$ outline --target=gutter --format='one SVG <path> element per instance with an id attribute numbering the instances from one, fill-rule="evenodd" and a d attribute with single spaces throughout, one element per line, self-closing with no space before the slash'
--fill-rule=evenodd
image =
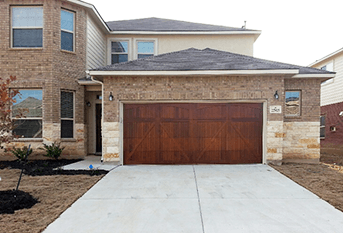
<path id="1" fill-rule="evenodd" d="M 299 74 L 299 69 L 285 69 L 283 70 L 189 70 L 181 71 L 183 70 L 167 71 L 162 71 L 164 70 L 158 71 L 89 71 L 91 76 L 126 76 L 132 75 L 139 76 L 150 75 L 148 76 L 157 75 L 171 75 L 175 76 L 180 75 L 253 75 L 282 74 L 295 75 Z"/>

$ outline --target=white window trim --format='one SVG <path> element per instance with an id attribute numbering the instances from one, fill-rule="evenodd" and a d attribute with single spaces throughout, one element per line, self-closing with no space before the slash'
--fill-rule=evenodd
<path id="1" fill-rule="evenodd" d="M 138 42 L 154 42 L 154 54 L 153 54 L 154 56 L 158 54 L 158 39 L 154 38 L 136 38 L 138 39 L 134 39 L 133 48 L 134 54 L 133 59 L 138 59 Z"/>
<path id="2" fill-rule="evenodd" d="M 132 59 L 132 39 L 130 38 L 109 38 L 107 43 L 108 43 L 107 49 L 108 48 L 107 64 L 110 65 L 111 65 L 112 59 L 111 54 L 112 56 L 112 50 L 111 43 L 114 42 L 128 42 L 128 61 L 131 61 Z"/>
<path id="3" fill-rule="evenodd" d="M 75 131 L 76 127 L 75 124 L 75 106 L 76 108 L 75 103 L 76 103 L 75 98 L 75 91 L 71 90 L 65 90 L 61 89 L 60 92 L 60 96 L 62 92 L 69 92 L 73 93 L 73 119 L 69 118 L 64 118 L 60 117 L 60 128 L 61 132 L 60 131 L 60 136 L 62 140 L 75 139 Z M 72 120 L 73 122 L 73 137 L 71 138 L 62 138 L 62 120 Z M 61 117 L 61 95 L 60 97 L 60 115 Z"/>
<path id="4" fill-rule="evenodd" d="M 285 100 L 284 105 L 285 103 L 285 110 L 287 106 L 286 105 L 286 92 L 299 92 L 299 113 L 297 114 L 286 114 L 285 112 L 285 117 L 300 117 L 302 114 L 302 91 L 300 90 L 285 90 Z M 286 110 L 284 111 L 286 112 Z"/>
<path id="5" fill-rule="evenodd" d="M 73 14 L 73 27 L 74 31 L 72 31 L 66 30 L 61 28 L 61 24 L 60 27 L 60 31 L 62 32 L 63 31 L 68 33 L 72 33 L 73 35 L 73 50 L 71 51 L 62 49 L 61 43 L 63 42 L 60 43 L 60 47 L 61 51 L 74 52 L 75 52 L 75 44 L 76 46 L 75 35 L 76 27 L 75 18 L 76 12 L 63 8 L 61 8 L 61 11 L 63 11 L 69 12 Z M 60 39 L 62 42 L 62 33 L 61 33 Z M 60 25 L 61 23 L 61 18 L 60 20 Z M 61 12 L 60 13 L 60 18 L 61 16 Z"/>
<path id="6" fill-rule="evenodd" d="M 32 49 L 43 48 L 44 44 L 44 10 L 43 5 L 32 5 L 18 6 L 14 5 L 10 7 L 11 9 L 10 23 L 11 31 L 11 36 L 10 40 L 11 42 L 10 44 L 11 48 L 18 49 Z M 43 8 L 43 12 L 42 27 L 15 27 L 12 25 L 13 21 L 13 8 L 32 8 L 34 7 L 41 7 Z M 13 36 L 13 29 L 42 29 L 42 47 L 14 47 L 13 44 L 14 37 Z"/>
<path id="7" fill-rule="evenodd" d="M 41 120 L 42 122 L 42 138 L 18 138 L 19 140 L 23 139 L 25 140 L 34 139 L 34 140 L 38 139 L 42 139 L 43 137 L 43 109 L 42 110 L 42 117 L 23 117 L 19 118 L 13 117 L 12 113 L 12 109 L 13 105 L 11 107 L 11 119 L 14 120 Z M 11 88 L 10 91 L 13 90 L 19 90 L 19 93 L 21 89 L 22 90 L 42 91 L 42 102 L 44 98 L 44 93 L 43 89 L 32 88 Z M 42 104 L 42 109 L 43 107 L 43 105 Z"/>

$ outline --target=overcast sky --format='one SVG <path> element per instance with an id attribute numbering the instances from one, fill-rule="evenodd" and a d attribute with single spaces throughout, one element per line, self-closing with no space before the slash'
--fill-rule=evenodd
<path id="1" fill-rule="evenodd" d="M 343 2 L 338 0 L 328 0 L 324 1 L 314 0 L 289 0 L 285 1 L 269 0 L 240 0 L 230 1 L 208 0 L 204 1 L 182 0 L 165 1 L 159 0 L 131 0 L 125 1 L 103 0 L 83 0 L 94 5 L 97 9 L 105 21 L 111 21 L 154 17 L 179 20 L 193 22 L 227 26 L 234 27 L 241 27 L 247 20 L 247 29 L 261 30 L 262 33 L 255 43 L 254 50 L 254 57 L 276 61 L 299 65 L 306 66 L 323 57 L 343 47 L 343 23 L 342 8 Z"/>

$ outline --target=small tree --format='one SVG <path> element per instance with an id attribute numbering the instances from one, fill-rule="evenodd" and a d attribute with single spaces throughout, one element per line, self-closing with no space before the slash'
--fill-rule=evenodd
<path id="1" fill-rule="evenodd" d="M 15 96 L 19 95 L 19 91 L 17 90 L 10 90 L 10 84 L 16 80 L 16 76 L 9 76 L 11 77 L 4 80 L 0 77 L 0 149 L 3 149 L 3 144 L 11 141 L 15 135 L 12 134 L 12 130 L 14 129 L 14 121 L 12 120 L 11 111 L 11 106 L 16 102 L 14 98 L 15 98 Z"/>

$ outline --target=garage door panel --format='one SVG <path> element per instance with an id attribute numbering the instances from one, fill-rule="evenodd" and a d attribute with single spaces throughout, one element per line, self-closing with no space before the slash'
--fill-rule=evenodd
<path id="1" fill-rule="evenodd" d="M 262 104 L 183 104 L 176 103 L 172 104 L 160 103 L 158 104 L 124 105 L 124 164 L 186 164 L 209 163 L 262 163 Z"/>

